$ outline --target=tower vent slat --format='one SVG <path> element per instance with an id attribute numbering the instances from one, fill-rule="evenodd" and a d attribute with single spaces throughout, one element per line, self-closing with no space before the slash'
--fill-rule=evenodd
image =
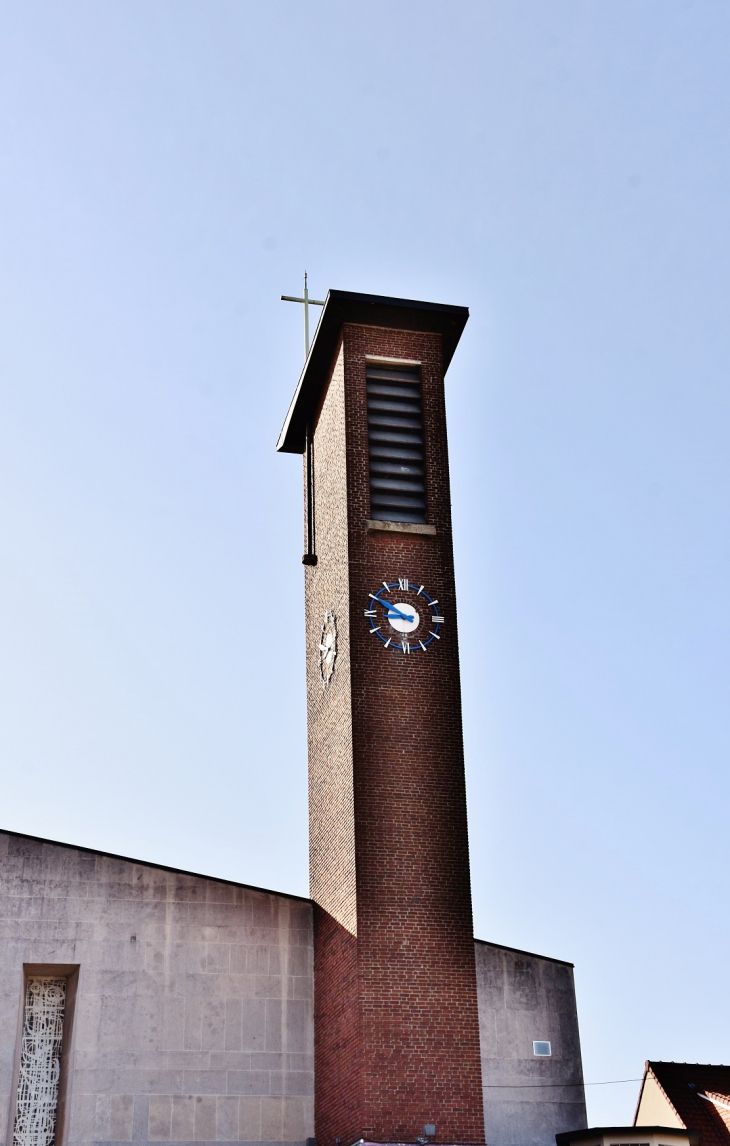
<path id="1" fill-rule="evenodd" d="M 366 372 L 367 382 L 371 517 L 376 520 L 391 520 L 421 523 L 426 521 L 426 507 L 423 442 L 423 424 L 420 375 L 417 368 L 378 367 L 368 364 Z"/>

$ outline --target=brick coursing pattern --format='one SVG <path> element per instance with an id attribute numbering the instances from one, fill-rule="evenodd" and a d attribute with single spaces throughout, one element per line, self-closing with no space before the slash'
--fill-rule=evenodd
<path id="1" fill-rule="evenodd" d="M 353 780 L 351 719 L 349 591 L 345 441 L 344 360 L 340 350 L 319 418 L 314 442 L 317 566 L 305 568 L 305 610 L 307 630 L 307 680 L 309 765 L 310 892 L 317 903 L 350 933 L 356 934 L 356 907 Z M 334 674 L 324 689 L 319 668 L 319 645 L 325 612 L 331 611 L 336 619 L 338 638 Z"/>
<path id="2" fill-rule="evenodd" d="M 319 564 L 306 570 L 306 600 L 312 896 L 315 902 L 315 1128 L 318 1146 L 367 1138 L 379 1141 L 413 1141 L 426 1122 L 436 1122 L 438 1141 L 481 1143 L 484 1137 L 478 1015 L 471 906 L 444 390 L 440 336 L 346 324 L 314 434 L 316 531 Z M 437 527 L 435 536 L 367 531 L 369 488 L 365 367 L 367 354 L 420 361 L 424 412 L 428 521 Z M 382 648 L 363 617 L 368 592 L 402 575 L 426 585 L 446 618 L 442 639 L 426 652 L 407 656 Z M 322 618 L 327 608 L 337 613 L 340 632 L 337 668 L 331 685 L 323 690 L 316 661 Z"/>

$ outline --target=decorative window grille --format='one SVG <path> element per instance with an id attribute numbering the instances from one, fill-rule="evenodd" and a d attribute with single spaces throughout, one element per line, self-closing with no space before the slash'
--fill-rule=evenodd
<path id="1" fill-rule="evenodd" d="M 426 522 L 426 508 L 421 387 L 418 368 L 379 366 L 368 363 L 366 371 L 367 387 L 371 517 L 375 520 L 389 520 L 409 522 Z"/>
<path id="2" fill-rule="evenodd" d="M 54 1141 L 57 1109 L 66 989 L 66 979 L 41 977 L 27 980 L 16 1111 L 13 1142 L 15 1146 L 51 1146 Z"/>

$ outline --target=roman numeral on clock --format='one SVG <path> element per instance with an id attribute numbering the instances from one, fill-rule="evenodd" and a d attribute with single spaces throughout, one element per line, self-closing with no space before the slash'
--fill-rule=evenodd
<path id="1" fill-rule="evenodd" d="M 409 582 L 407 578 L 399 578 L 399 591 L 409 591 Z"/>

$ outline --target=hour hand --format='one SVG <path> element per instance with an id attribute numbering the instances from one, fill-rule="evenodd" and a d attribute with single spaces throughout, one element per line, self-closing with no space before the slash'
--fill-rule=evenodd
<path id="1" fill-rule="evenodd" d="M 386 618 L 393 616 L 397 617 L 410 623 L 412 623 L 414 619 L 413 615 L 409 615 L 405 614 L 393 605 L 383 602 L 386 609 Z"/>

